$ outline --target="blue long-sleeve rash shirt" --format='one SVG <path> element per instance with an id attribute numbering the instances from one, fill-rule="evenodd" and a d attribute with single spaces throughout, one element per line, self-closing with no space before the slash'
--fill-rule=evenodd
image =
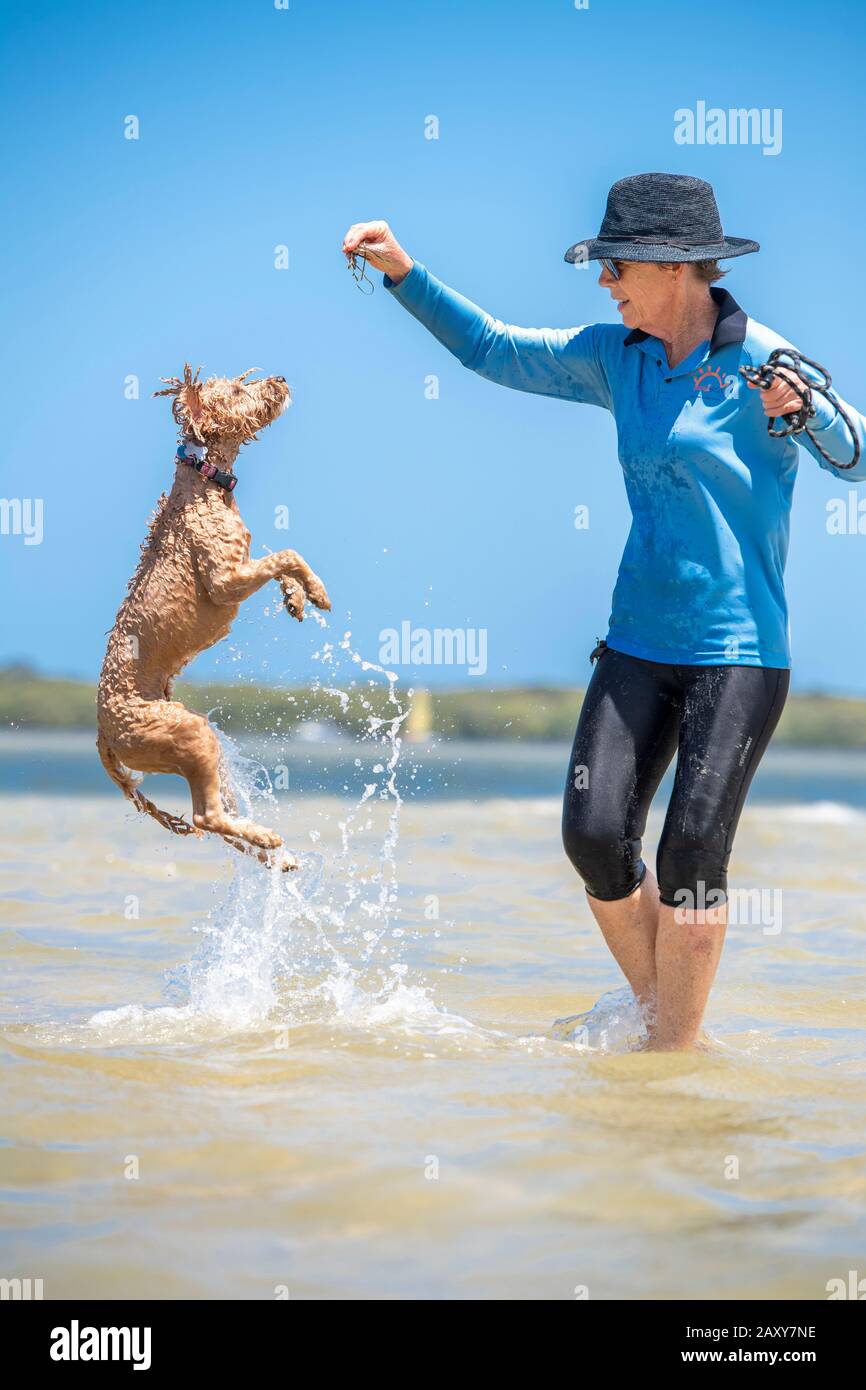
<path id="1" fill-rule="evenodd" d="M 466 366 L 489 380 L 512 388 L 599 406 L 612 411 L 618 431 L 618 450 L 633 519 L 615 587 L 607 641 L 612 648 L 640 658 L 671 664 L 790 666 L 788 619 L 783 579 L 799 442 L 829 471 L 846 480 L 866 478 L 866 420 L 842 401 L 858 432 L 863 453 L 856 469 L 837 471 L 823 460 L 806 434 L 778 439 L 770 436 L 758 393 L 739 374 L 740 365 L 761 365 L 773 349 L 792 345 L 748 316 L 725 290 L 710 290 L 720 309 L 713 336 L 672 369 L 659 339 L 614 323 L 565 329 L 526 329 L 503 324 L 438 280 L 419 262 L 397 285 L 384 277 L 388 290 Z M 813 431 L 829 455 L 843 463 L 852 458 L 852 442 L 846 425 L 834 407 L 815 394 Z"/>

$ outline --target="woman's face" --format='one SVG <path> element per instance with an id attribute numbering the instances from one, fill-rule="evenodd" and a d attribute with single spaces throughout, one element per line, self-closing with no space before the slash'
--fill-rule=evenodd
<path id="1" fill-rule="evenodd" d="M 624 325 L 650 332 L 669 317 L 671 292 L 674 284 L 673 275 L 680 267 L 670 267 L 656 263 L 613 261 L 620 278 L 616 279 L 604 265 L 598 283 L 609 291 L 616 304 Z"/>

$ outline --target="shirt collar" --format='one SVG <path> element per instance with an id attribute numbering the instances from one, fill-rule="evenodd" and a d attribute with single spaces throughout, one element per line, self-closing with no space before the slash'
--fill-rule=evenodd
<path id="1" fill-rule="evenodd" d="M 719 307 L 719 313 L 714 329 L 709 350 L 710 355 L 718 349 L 733 343 L 742 343 L 745 338 L 747 323 L 747 315 L 727 290 L 711 285 L 710 294 Z M 650 335 L 639 329 L 633 329 L 624 340 L 625 345 L 632 345 L 646 340 Z"/>

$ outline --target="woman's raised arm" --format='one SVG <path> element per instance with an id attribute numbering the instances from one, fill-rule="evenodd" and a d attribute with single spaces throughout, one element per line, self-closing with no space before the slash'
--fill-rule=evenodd
<path id="1" fill-rule="evenodd" d="M 386 222 L 356 223 L 345 236 L 342 249 L 347 256 L 363 252 L 369 263 L 385 272 L 385 287 L 467 368 L 496 383 L 515 389 L 611 408 L 611 395 L 599 348 L 599 334 L 607 325 L 560 329 L 526 329 L 503 323 L 437 279 L 420 262 L 412 260 L 397 241 Z"/>

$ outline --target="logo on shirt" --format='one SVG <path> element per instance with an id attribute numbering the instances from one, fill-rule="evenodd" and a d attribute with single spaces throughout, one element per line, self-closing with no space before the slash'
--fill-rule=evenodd
<path id="1" fill-rule="evenodd" d="M 708 405 L 718 404 L 734 395 L 737 387 L 737 379 L 735 375 L 723 373 L 719 368 L 704 367 L 698 370 L 693 376 L 695 394 L 701 396 Z"/>

